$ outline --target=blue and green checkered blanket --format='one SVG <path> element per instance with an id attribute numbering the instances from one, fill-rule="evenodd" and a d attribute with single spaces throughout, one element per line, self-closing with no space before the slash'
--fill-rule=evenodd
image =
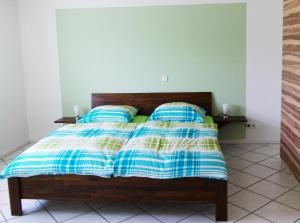
<path id="1" fill-rule="evenodd" d="M 136 128 L 136 124 L 130 123 L 119 123 L 112 122 L 108 123 L 78 124 L 67 125 L 51 133 L 46 137 L 20 155 L 5 168 L 0 175 L 0 178 L 19 177 L 25 177 L 37 175 L 58 175 L 67 174 L 90 175 L 105 177 L 109 177 L 113 176 L 115 155 L 131 136 Z"/>
<path id="2" fill-rule="evenodd" d="M 169 122 L 150 121 L 140 125 L 136 130 L 131 138 L 123 148 L 119 152 L 116 157 L 115 161 L 114 176 L 131 177 L 131 176 L 142 177 L 146 177 L 162 179 L 167 179 L 187 177 L 199 177 L 219 179 L 227 179 L 227 174 L 225 161 L 220 148 L 217 137 L 217 128 L 215 124 Z"/>
<path id="3" fill-rule="evenodd" d="M 67 174 L 90 175 L 105 177 L 119 176 L 128 177 L 132 176 L 165 179 L 188 177 L 199 177 L 221 179 L 227 179 L 226 166 L 217 138 L 217 128 L 215 124 L 188 123 L 151 121 L 141 124 L 136 128 L 137 124 L 129 123 L 104 123 L 82 124 L 67 125 L 51 133 L 46 137 L 20 155 L 5 168 L 0 175 L 0 178 L 19 177 L 25 177 L 39 175 L 63 175 Z"/>

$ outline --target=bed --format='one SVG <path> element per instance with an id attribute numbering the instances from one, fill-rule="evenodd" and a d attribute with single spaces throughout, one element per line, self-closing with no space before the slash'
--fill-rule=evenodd
<path id="1" fill-rule="evenodd" d="M 216 204 L 216 221 L 227 221 L 227 180 L 221 179 L 190 177 L 171 179 L 157 179 L 145 177 L 116 177 L 108 178 L 97 176 L 79 175 L 69 174 L 67 175 L 42 175 L 26 177 L 12 177 L 8 179 L 11 210 L 12 215 L 22 215 L 22 206 L 21 199 L 69 200 L 88 201 L 105 199 L 115 201 L 144 201 L 185 202 L 212 203 Z M 209 92 L 202 92 L 186 93 L 178 92 L 176 93 L 110 93 L 92 94 L 92 108 L 101 105 L 109 105 L 128 104 L 139 108 L 139 115 L 150 115 L 157 106 L 164 103 L 176 101 L 182 101 L 198 105 L 204 108 L 211 115 L 212 99 L 212 94 Z"/>

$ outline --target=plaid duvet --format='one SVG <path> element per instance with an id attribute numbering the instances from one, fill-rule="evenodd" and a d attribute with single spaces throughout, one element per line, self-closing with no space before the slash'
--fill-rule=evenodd
<path id="1" fill-rule="evenodd" d="M 131 136 L 136 128 L 136 124 L 130 123 L 112 123 L 75 124 L 71 125 L 67 125 L 51 133 L 46 137 L 20 155 L 2 171 L 0 178 L 19 177 L 25 177 L 37 175 L 58 175 L 67 174 L 90 175 L 105 177 L 109 177 L 113 176 L 115 155 Z"/>
<path id="2" fill-rule="evenodd" d="M 219 179 L 227 179 L 227 174 L 225 161 L 218 142 L 217 135 L 217 128 L 215 124 L 168 122 L 151 121 L 140 125 L 136 130 L 131 138 L 128 142 L 119 152 L 116 157 L 114 175 L 126 177 L 134 176 L 139 177 L 146 177 L 162 179 L 167 179 L 187 177 L 199 177 Z"/>

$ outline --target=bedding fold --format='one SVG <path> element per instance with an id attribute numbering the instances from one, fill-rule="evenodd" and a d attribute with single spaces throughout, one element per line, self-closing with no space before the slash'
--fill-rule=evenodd
<path id="1" fill-rule="evenodd" d="M 177 122 L 171 122 L 149 121 L 138 126 L 131 138 L 122 148 L 117 155 L 115 161 L 114 175 L 125 177 L 145 177 L 161 179 L 169 179 L 187 177 L 199 177 L 215 179 L 227 179 L 227 173 L 225 160 L 220 148 L 217 137 L 218 136 L 217 127 L 215 123 L 206 124 L 191 122 L 187 123 Z"/>
<path id="2" fill-rule="evenodd" d="M 38 175 L 63 175 L 68 174 L 87 175 L 91 175 L 103 177 L 109 177 L 113 176 L 115 155 L 129 139 L 133 133 L 137 124 L 131 123 L 116 123 L 111 122 L 107 123 L 77 124 L 67 125 L 51 133 L 46 137 L 21 154 L 6 167 L 0 174 L 0 178 L 19 177 L 26 177 Z"/>

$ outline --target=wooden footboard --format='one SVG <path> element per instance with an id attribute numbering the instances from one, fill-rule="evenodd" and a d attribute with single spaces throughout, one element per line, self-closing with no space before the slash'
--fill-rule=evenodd
<path id="1" fill-rule="evenodd" d="M 12 215 L 22 215 L 21 199 L 37 199 L 60 200 L 70 200 L 85 201 L 98 200 L 127 201 L 154 201 L 183 202 L 216 203 L 216 221 L 227 221 L 227 181 L 219 180 L 196 178 L 188 178 L 164 180 L 156 179 L 132 177 L 128 178 L 117 177 L 115 178 L 102 178 L 94 176 L 64 175 L 62 176 L 37 176 L 25 178 L 12 178 L 8 179 L 11 209 Z"/>

